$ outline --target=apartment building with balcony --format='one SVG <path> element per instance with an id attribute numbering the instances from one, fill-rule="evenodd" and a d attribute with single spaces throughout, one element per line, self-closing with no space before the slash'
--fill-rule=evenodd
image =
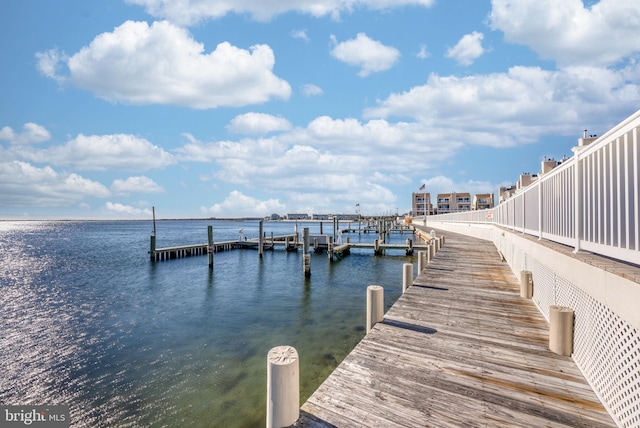
<path id="1" fill-rule="evenodd" d="M 434 215 L 434 208 L 432 203 L 431 196 L 429 192 L 422 192 L 420 193 L 412 193 L 412 216 L 424 216 L 426 211 L 426 215 Z"/>
<path id="2" fill-rule="evenodd" d="M 493 193 L 487 193 L 485 194 L 475 194 L 473 199 L 472 210 L 480 210 L 492 208 L 494 207 L 494 197 Z"/>

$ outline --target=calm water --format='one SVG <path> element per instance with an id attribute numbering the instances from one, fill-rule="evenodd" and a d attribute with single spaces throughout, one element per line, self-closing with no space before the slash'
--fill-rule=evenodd
<path id="1" fill-rule="evenodd" d="M 300 354 L 302 404 L 364 335 L 366 286 L 372 284 L 384 285 L 387 309 L 401 293 L 402 264 L 414 260 L 400 251 L 375 258 L 371 251 L 356 251 L 339 262 L 329 263 L 326 254 L 312 254 L 310 280 L 303 277 L 301 252 L 267 251 L 261 260 L 255 250 L 237 250 L 215 254 L 214 271 L 208 269 L 206 256 L 153 263 L 147 258 L 152 222 L 0 222 L 0 404 L 70 404 L 72 426 L 162 427 L 264 427 L 266 403 L 266 356 L 269 349 L 278 345 L 294 345 Z M 258 236 L 258 222 L 159 221 L 157 247 L 206 242 L 207 226 L 213 224 L 215 241 L 236 239 L 241 227 L 249 238 Z M 263 228 L 269 234 L 294 233 L 293 223 L 266 223 Z M 372 242 L 374 234 L 350 234 L 352 241 Z M 299 224 L 313 233 L 319 233 L 319 224 Z M 391 241 L 404 241 L 409 235 L 393 235 Z M 332 225 L 325 222 L 324 234 L 331 233 Z"/>

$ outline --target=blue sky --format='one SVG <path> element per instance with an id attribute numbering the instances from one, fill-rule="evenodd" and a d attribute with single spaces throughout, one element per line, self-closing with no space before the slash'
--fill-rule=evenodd
<path id="1" fill-rule="evenodd" d="M 96 2 L 83 0 L 4 0 L 0 8 L 0 219 L 149 219 L 154 205 L 159 218 L 260 216 L 275 213 L 354 213 L 358 203 L 363 215 L 409 211 L 412 193 L 424 184 L 432 194 L 449 191 L 483 193 L 514 182 L 521 172 L 538 172 L 542 158 L 568 156 L 585 128 L 591 134 L 602 134 L 640 108 L 640 3 L 636 0 L 603 0 L 599 1 L 511 0 L 117 0 Z"/>

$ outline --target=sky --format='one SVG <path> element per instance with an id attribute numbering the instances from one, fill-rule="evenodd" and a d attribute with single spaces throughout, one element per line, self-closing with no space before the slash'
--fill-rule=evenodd
<path id="1" fill-rule="evenodd" d="M 158 218 L 242 217 L 293 214 L 361 213 L 365 215 L 404 213 L 411 209 L 411 195 L 423 185 L 433 195 L 446 192 L 495 193 L 499 186 L 513 184 L 523 172 L 538 173 L 543 158 L 567 158 L 583 133 L 601 135 L 640 108 L 640 2 L 634 0 L 140 0 L 2 0 L 0 10 L 0 219 L 150 219 L 153 206 Z"/>

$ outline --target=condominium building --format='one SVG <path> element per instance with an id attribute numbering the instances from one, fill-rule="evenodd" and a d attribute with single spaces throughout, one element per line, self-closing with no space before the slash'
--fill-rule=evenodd
<path id="1" fill-rule="evenodd" d="M 433 205 L 431 199 L 430 193 L 426 192 L 421 193 L 412 193 L 412 216 L 424 216 L 426 211 L 426 215 L 434 215 L 434 210 Z"/>
<path id="2" fill-rule="evenodd" d="M 473 198 L 469 192 L 459 193 L 454 192 L 437 194 L 436 205 L 432 203 L 430 193 L 424 192 L 422 193 L 412 193 L 412 215 L 416 217 L 420 217 L 424 215 L 426 210 L 427 215 L 442 214 L 452 212 L 467 211 L 481 209 L 493 208 L 494 204 L 494 198 L 493 194 L 476 194 Z"/>
<path id="3" fill-rule="evenodd" d="M 494 197 L 493 193 L 488 193 L 484 194 L 478 194 L 474 195 L 473 201 L 472 210 L 480 210 L 492 208 L 494 207 Z"/>
<path id="4" fill-rule="evenodd" d="M 437 199 L 437 212 L 441 214 L 450 212 L 467 211 L 471 210 L 471 197 L 470 193 L 460 193 L 452 192 L 448 193 L 438 194 Z"/>

